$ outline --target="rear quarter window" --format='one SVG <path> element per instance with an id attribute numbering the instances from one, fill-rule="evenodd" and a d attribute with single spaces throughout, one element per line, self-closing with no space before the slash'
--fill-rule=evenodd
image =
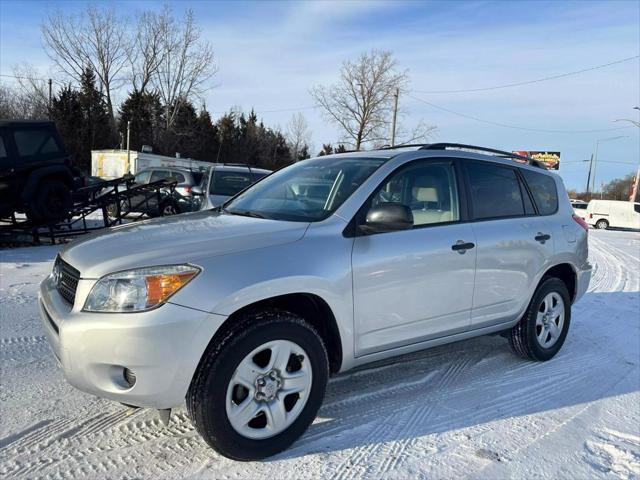
<path id="1" fill-rule="evenodd" d="M 550 215 L 555 213 L 558 208 L 558 196 L 555 182 L 553 178 L 547 175 L 527 170 L 521 170 L 527 184 L 533 196 L 535 202 L 541 215 Z"/>

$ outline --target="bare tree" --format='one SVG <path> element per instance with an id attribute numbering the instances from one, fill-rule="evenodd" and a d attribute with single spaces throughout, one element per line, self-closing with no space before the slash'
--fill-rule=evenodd
<path id="1" fill-rule="evenodd" d="M 78 83 L 85 68 L 89 67 L 95 72 L 103 88 L 111 120 L 115 124 L 113 101 L 113 94 L 121 73 L 127 62 L 127 46 L 129 39 L 126 33 L 126 21 L 122 18 L 117 17 L 113 9 L 99 9 L 90 6 L 78 16 L 65 16 L 60 12 L 50 15 L 41 28 L 47 53 L 60 69 Z"/>
<path id="2" fill-rule="evenodd" d="M 438 130 L 437 126 L 427 124 L 422 118 L 412 129 L 407 129 L 402 123 L 398 123 L 398 127 L 396 133 L 396 145 L 410 144 L 415 143 L 424 143 L 434 136 Z M 386 142 L 384 142 L 377 146 L 382 146 L 386 144 Z"/>
<path id="3" fill-rule="evenodd" d="M 22 63 L 14 66 L 13 71 L 17 84 L 15 91 L 15 103 L 22 111 L 18 118 L 33 119 L 47 119 L 49 115 L 49 87 L 47 82 L 33 66 L 26 63 Z"/>
<path id="4" fill-rule="evenodd" d="M 127 57 L 130 64 L 130 70 L 131 80 L 134 90 L 144 93 L 163 62 L 167 53 L 163 39 L 167 35 L 171 14 L 166 6 L 160 14 L 152 11 L 146 11 L 138 15 L 135 33 L 127 47 Z"/>
<path id="5" fill-rule="evenodd" d="M 305 116 L 300 112 L 293 114 L 286 128 L 285 136 L 291 152 L 292 158 L 296 161 L 298 160 L 300 155 L 305 147 L 310 151 L 310 140 L 311 134 L 308 123 Z"/>
<path id="6" fill-rule="evenodd" d="M 161 60 L 156 71 L 152 76 L 151 83 L 158 93 L 166 108 L 165 121 L 167 130 L 172 126 L 183 102 L 199 95 L 206 90 L 205 84 L 217 71 L 212 46 L 207 41 L 201 41 L 201 33 L 199 28 L 195 25 L 193 13 L 190 9 L 180 21 L 176 21 L 167 8 L 163 14 L 164 29 L 160 39 L 160 50 Z"/>
<path id="7" fill-rule="evenodd" d="M 364 143 L 377 142 L 388 139 L 393 97 L 396 89 L 403 90 L 408 82 L 407 74 L 397 70 L 397 65 L 390 52 L 373 50 L 369 53 L 362 54 L 353 62 L 348 60 L 342 65 L 339 83 L 329 86 L 317 86 L 312 88 L 310 92 L 316 102 L 323 110 L 326 117 L 335 123 L 342 129 L 345 141 L 359 149 Z"/>

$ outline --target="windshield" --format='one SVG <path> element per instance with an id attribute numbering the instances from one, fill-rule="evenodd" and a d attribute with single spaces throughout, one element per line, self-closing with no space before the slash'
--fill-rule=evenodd
<path id="1" fill-rule="evenodd" d="M 323 220 L 333 213 L 386 159 L 382 158 L 347 157 L 338 158 L 305 160 L 274 173 L 233 199 L 225 206 L 224 211 L 233 214 L 261 217 L 279 220 L 310 222 Z"/>

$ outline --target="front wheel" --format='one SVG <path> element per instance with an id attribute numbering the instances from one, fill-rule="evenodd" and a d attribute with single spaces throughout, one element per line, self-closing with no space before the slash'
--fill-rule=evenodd
<path id="1" fill-rule="evenodd" d="M 302 435 L 314 419 L 322 402 L 328 378 L 328 356 L 320 335 L 301 318 L 291 313 L 278 310 L 270 310 L 265 312 L 248 314 L 212 343 L 203 357 L 187 394 L 187 406 L 190 417 L 199 433 L 211 447 L 228 458 L 245 461 L 261 459 L 283 451 Z"/>
<path id="2" fill-rule="evenodd" d="M 570 297 L 565 283 L 558 278 L 550 277 L 543 280 L 536 291 L 525 314 L 518 324 L 509 331 L 508 337 L 511 348 L 517 354 L 525 358 L 538 361 L 546 361 L 554 357 L 563 345 L 570 325 L 571 313 Z"/>

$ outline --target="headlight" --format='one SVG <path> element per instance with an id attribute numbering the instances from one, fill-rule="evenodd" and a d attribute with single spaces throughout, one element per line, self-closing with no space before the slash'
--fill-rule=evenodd
<path id="1" fill-rule="evenodd" d="M 147 310 L 162 304 L 200 272 L 199 268 L 189 265 L 173 265 L 169 266 L 148 267 L 110 274 L 103 277 L 93 286 L 82 310 L 98 312 L 134 312 Z"/>

